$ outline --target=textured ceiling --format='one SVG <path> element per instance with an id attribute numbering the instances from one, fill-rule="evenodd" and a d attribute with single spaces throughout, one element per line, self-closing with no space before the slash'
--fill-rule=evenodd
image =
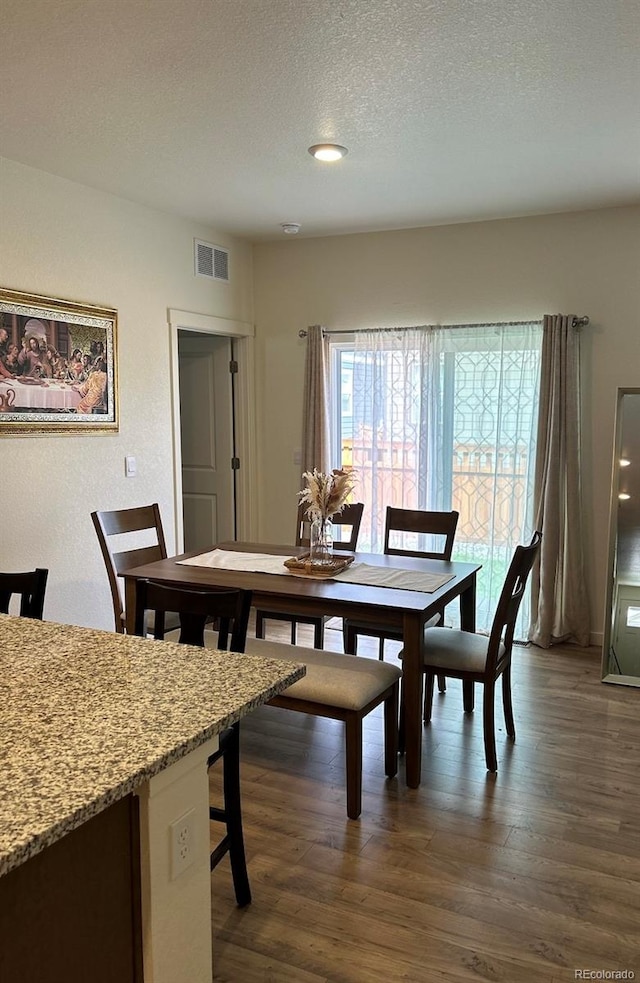
<path id="1" fill-rule="evenodd" d="M 3 0 L 0 15 L 2 33 L 0 151 L 6 157 L 254 240 L 281 236 L 280 222 L 301 222 L 303 236 L 398 228 L 626 204 L 640 200 L 640 4 L 633 0 L 218 0 Z M 308 145 L 328 140 L 347 145 L 350 155 L 334 166 L 317 162 L 307 154 Z"/>

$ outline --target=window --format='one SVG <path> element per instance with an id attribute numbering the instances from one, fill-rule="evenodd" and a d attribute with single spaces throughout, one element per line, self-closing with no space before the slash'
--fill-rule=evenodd
<path id="1" fill-rule="evenodd" d="M 627 617 L 626 626 L 629 628 L 640 628 L 640 607 L 630 605 L 627 609 Z"/>
<path id="2" fill-rule="evenodd" d="M 363 331 L 331 341 L 331 403 L 333 456 L 335 465 L 353 466 L 358 472 L 357 496 L 366 504 L 359 545 L 363 550 L 382 551 L 386 506 L 447 510 L 456 509 L 460 515 L 453 558 L 483 563 L 478 582 L 478 630 L 488 630 L 510 558 L 517 543 L 529 538 L 532 531 L 533 488 L 542 324 L 535 323 Z M 524 638 L 529 613 L 523 604 L 519 631 Z"/>

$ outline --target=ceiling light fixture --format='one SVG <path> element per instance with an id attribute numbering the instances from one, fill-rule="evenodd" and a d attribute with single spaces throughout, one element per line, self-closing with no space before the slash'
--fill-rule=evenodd
<path id="1" fill-rule="evenodd" d="M 623 492 L 618 495 L 619 500 L 626 501 L 630 500 L 631 496 L 630 494 L 626 493 Z"/>
<path id="2" fill-rule="evenodd" d="M 334 162 L 346 156 L 348 152 L 347 148 L 339 145 L 331 144 L 319 144 L 308 147 L 308 152 L 316 159 L 327 162 Z"/>
<path id="3" fill-rule="evenodd" d="M 297 234 L 300 230 L 302 226 L 298 223 L 282 223 L 281 226 L 283 232 L 287 234 Z"/>
<path id="4" fill-rule="evenodd" d="M 621 468 L 622 467 L 626 467 L 630 466 L 631 462 L 630 460 L 625 458 L 621 458 L 619 462 Z"/>

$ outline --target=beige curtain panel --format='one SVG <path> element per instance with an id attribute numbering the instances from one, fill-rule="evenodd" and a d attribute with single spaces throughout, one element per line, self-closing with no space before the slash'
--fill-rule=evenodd
<path id="1" fill-rule="evenodd" d="M 532 574 L 532 625 L 529 637 L 534 643 L 546 648 L 555 643 L 570 640 L 587 647 L 590 639 L 590 614 L 584 574 L 580 449 L 580 395 L 579 332 L 574 325 L 574 317 L 557 314 L 544 316 L 540 398 L 534 498 L 537 528 L 543 533 L 539 562 Z"/>
<path id="2" fill-rule="evenodd" d="M 314 468 L 327 473 L 331 469 L 330 454 L 329 400 L 328 387 L 328 361 L 329 357 L 328 342 L 320 325 L 315 325 L 307 328 L 307 344 L 303 401 L 302 472 L 310 471 Z"/>

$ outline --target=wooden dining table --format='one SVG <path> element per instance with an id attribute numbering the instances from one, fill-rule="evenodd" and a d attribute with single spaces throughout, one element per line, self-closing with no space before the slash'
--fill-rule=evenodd
<path id="1" fill-rule="evenodd" d="M 381 574 L 387 571 L 408 571 L 451 577 L 446 583 L 431 592 L 359 584 L 339 580 L 245 571 L 208 566 L 188 565 L 180 562 L 197 556 L 201 550 L 131 568 L 124 573 L 126 622 L 126 631 L 133 634 L 137 580 L 148 579 L 167 585 L 195 588 L 217 587 L 240 588 L 252 591 L 252 606 L 275 612 L 356 619 L 371 624 L 402 629 L 403 640 L 403 667 L 405 698 L 405 767 L 407 785 L 413 789 L 419 787 L 421 776 L 423 677 L 423 639 L 425 622 L 444 606 L 459 597 L 462 630 L 475 631 L 477 564 L 378 554 L 356 553 L 354 562 L 380 568 Z M 255 553 L 281 555 L 284 559 L 302 554 L 304 550 L 289 546 L 235 542 L 219 544 L 218 549 Z"/>

